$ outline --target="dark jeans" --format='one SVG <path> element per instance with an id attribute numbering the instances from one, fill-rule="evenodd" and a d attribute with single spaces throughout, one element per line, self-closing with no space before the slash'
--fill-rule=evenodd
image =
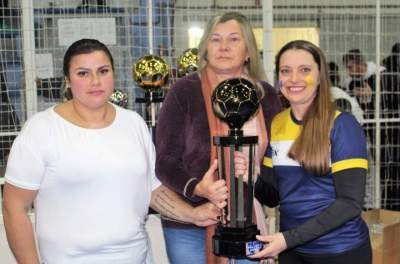
<path id="1" fill-rule="evenodd" d="M 282 252 L 279 256 L 279 264 L 372 264 L 372 251 L 370 242 L 369 240 L 357 248 L 351 250 L 346 252 L 335 254 L 307 254 L 298 252 L 293 249 Z"/>

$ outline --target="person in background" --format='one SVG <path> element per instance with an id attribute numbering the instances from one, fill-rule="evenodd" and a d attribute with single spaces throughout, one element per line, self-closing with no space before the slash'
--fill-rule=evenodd
<path id="1" fill-rule="evenodd" d="M 203 226 L 215 223 L 220 211 L 210 203 L 194 208 L 181 200 L 177 195 L 159 182 L 154 174 L 155 151 L 146 125 L 140 116 L 134 112 L 123 109 L 108 102 L 109 97 L 114 89 L 114 68 L 111 53 L 105 45 L 95 39 L 82 39 L 73 43 L 65 52 L 63 68 L 65 79 L 72 93 L 72 99 L 36 114 L 27 121 L 12 147 L 5 175 L 4 205 L 3 214 L 5 227 L 9 244 L 19 264 L 55 264 L 66 263 L 70 264 L 153 263 L 150 252 L 148 236 L 144 228 L 145 220 L 149 205 L 160 213 L 183 222 L 187 222 Z M 38 247 L 36 247 L 34 232 L 28 214 L 33 202 L 35 213 L 35 228 Z M 39 248 L 40 258 L 36 252 Z"/>
<path id="2" fill-rule="evenodd" d="M 364 112 L 364 118 L 369 119 L 375 118 L 387 119 L 398 118 L 400 115 L 400 84 L 399 61 L 400 43 L 395 43 L 392 48 L 392 54 L 383 60 L 383 66 L 378 66 L 372 62 L 365 62 L 365 56 L 358 50 L 353 50 L 346 54 L 343 58 L 349 74 L 352 77 L 347 79 L 349 90 L 359 91 L 356 95 Z M 382 201 L 382 208 L 393 210 L 400 210 L 400 206 L 397 202 L 400 194 L 390 187 L 398 181 L 400 166 L 398 162 L 400 155 L 397 146 L 400 142 L 398 126 L 399 123 L 389 120 L 389 122 L 380 122 L 380 146 L 377 146 L 375 123 L 367 123 L 364 125 L 368 140 L 370 144 L 371 160 L 376 160 L 376 151 L 380 151 L 380 173 L 382 181 L 382 186 L 388 186 L 382 190 L 381 197 L 386 197 Z M 380 72 L 380 98 L 379 117 L 374 113 L 378 110 L 375 105 L 376 71 Z M 357 86 L 362 87 L 356 89 Z"/>
<path id="3" fill-rule="evenodd" d="M 391 55 L 390 55 L 382 60 L 382 64 L 386 69 L 387 71 L 394 72 L 400 72 L 400 42 L 396 42 L 392 47 L 391 51 Z"/>
<path id="4" fill-rule="evenodd" d="M 211 95 L 215 87 L 225 79 L 242 77 L 252 81 L 256 86 L 261 99 L 260 109 L 255 117 L 244 125 L 244 135 L 259 135 L 258 156 L 260 164 L 269 139 L 271 119 L 281 110 L 281 104 L 274 89 L 265 80 L 265 75 L 250 23 L 246 17 L 236 12 L 229 12 L 222 15 L 217 15 L 209 21 L 199 45 L 199 71 L 189 75 L 177 81 L 168 93 L 159 114 L 156 137 L 156 174 L 161 182 L 176 192 L 186 201 L 193 205 L 201 204 L 210 201 L 219 206 L 219 202 L 227 198 L 227 188 L 224 180 L 215 180 L 215 176 L 208 173 L 215 170 L 217 165 L 214 161 L 216 157 L 215 149 L 212 145 L 212 136 L 227 134 L 229 129 L 214 115 L 211 104 Z M 184 264 L 191 263 L 195 264 L 214 263 L 218 260 L 212 255 L 211 237 L 214 232 L 211 228 L 207 237 L 205 228 L 199 228 L 192 225 L 179 223 L 163 218 L 163 229 L 166 241 L 167 253 L 171 263 L 178 264 Z M 256 215 L 260 225 L 265 222 L 261 206 L 257 204 Z M 240 154 L 237 158 L 237 166 L 240 166 Z M 243 263 L 248 260 L 239 260 L 235 263 Z"/>
<path id="5" fill-rule="evenodd" d="M 384 85 L 383 87 L 385 88 L 382 102 L 383 108 L 387 112 L 384 117 L 393 117 L 398 118 L 400 115 L 400 53 L 400 42 L 396 42 L 393 46 L 391 50 L 392 54 L 384 59 L 382 63 L 385 68 L 385 72 L 382 72 L 382 77 Z"/>
<path id="6" fill-rule="evenodd" d="M 251 257 L 257 258 L 278 257 L 280 264 L 294 264 L 311 263 L 315 264 L 372 263 L 372 255 L 368 227 L 361 217 L 365 192 L 366 176 L 368 166 L 365 134 L 356 119 L 350 113 L 338 111 L 330 99 L 330 86 L 325 57 L 320 49 L 312 43 L 300 39 L 287 43 L 276 55 L 276 69 L 281 91 L 290 104 L 290 108 L 277 115 L 273 120 L 271 130 L 271 139 L 268 150 L 263 162 L 262 172 L 255 185 L 255 196 L 261 203 L 270 207 L 280 206 L 280 232 L 270 235 L 258 236 L 258 239 L 266 243 L 264 249 Z"/>
<path id="7" fill-rule="evenodd" d="M 340 79 L 339 68 L 337 64 L 332 61 L 327 63 L 329 79 L 331 84 L 331 93 L 336 91 L 340 91 L 340 93 L 343 89 L 340 85 Z M 338 98 L 340 99 L 333 98 L 335 102 L 339 109 L 350 112 L 352 111 L 351 105 L 349 101 L 343 98 Z M 332 90 L 332 89 L 336 89 L 337 87 L 337 90 Z"/>
<path id="8" fill-rule="evenodd" d="M 331 61 L 327 63 L 328 69 L 329 78 L 331 85 L 336 87 L 340 87 L 340 79 L 339 68 L 337 64 L 333 61 Z"/>
<path id="9" fill-rule="evenodd" d="M 382 204 L 382 208 L 390 210 L 400 211 L 400 193 L 394 188 L 389 187 L 394 186 L 399 182 L 400 176 L 400 150 L 398 146 L 400 145 L 400 132 L 399 130 L 400 122 L 385 122 L 381 124 L 381 145 L 386 147 L 381 147 L 381 172 L 382 186 L 388 186 L 384 188 L 381 197 L 384 197 Z M 400 41 L 392 45 L 391 54 L 382 61 L 383 66 L 387 69 L 382 74 L 382 79 L 385 89 L 381 102 L 383 111 L 384 118 L 400 118 Z"/>
<path id="10" fill-rule="evenodd" d="M 375 107 L 374 96 L 376 84 L 376 71 L 382 72 L 386 69 L 384 67 L 377 65 L 372 61 L 367 62 L 364 55 L 359 49 L 353 49 L 348 51 L 348 53 L 343 56 L 343 63 L 346 69 L 347 75 L 344 81 L 343 86 L 346 90 L 351 95 L 356 97 L 360 105 L 364 111 L 365 118 L 373 118 L 374 114 Z M 381 82 L 381 91 L 385 91 L 385 87 L 383 86 L 383 82 Z"/>

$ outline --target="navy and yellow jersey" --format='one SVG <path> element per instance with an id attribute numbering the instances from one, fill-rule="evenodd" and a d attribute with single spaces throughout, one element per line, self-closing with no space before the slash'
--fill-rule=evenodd
<path id="1" fill-rule="evenodd" d="M 255 195 L 261 203 L 274 206 L 280 203 L 280 228 L 289 247 L 296 247 L 297 251 L 313 254 L 333 254 L 343 252 L 359 246 L 368 239 L 368 228 L 360 217 L 365 189 L 365 178 L 368 165 L 367 158 L 366 140 L 362 129 L 354 117 L 348 113 L 336 111 L 333 127 L 330 134 L 331 150 L 330 171 L 327 175 L 321 176 L 312 175 L 296 161 L 288 157 L 289 150 L 301 131 L 302 127 L 300 122 L 296 121 L 289 108 L 276 116 L 272 123 L 270 144 L 263 162 L 262 174 L 256 184 Z"/>

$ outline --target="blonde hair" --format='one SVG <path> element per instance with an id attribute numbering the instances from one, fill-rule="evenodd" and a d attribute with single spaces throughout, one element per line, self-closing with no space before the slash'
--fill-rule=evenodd
<path id="1" fill-rule="evenodd" d="M 297 40 L 288 43 L 280 50 L 276 57 L 276 73 L 279 77 L 280 59 L 283 53 L 289 50 L 304 50 L 313 56 L 314 61 L 318 64 L 319 70 L 319 76 L 320 82 L 317 88 L 317 94 L 307 111 L 303 119 L 303 127 L 301 132 L 289 151 L 289 157 L 299 162 L 306 169 L 316 175 L 322 176 L 329 172 L 330 168 L 330 132 L 332 128 L 336 110 L 336 106 L 331 102 L 330 93 L 330 84 L 329 77 L 326 65 L 326 58 L 320 49 L 310 42 L 302 40 Z"/>
<path id="2" fill-rule="evenodd" d="M 247 73 L 252 80 L 256 82 L 267 79 L 266 78 L 259 51 L 257 47 L 255 37 L 251 27 L 250 23 L 247 18 L 243 15 L 237 12 L 228 12 L 221 15 L 218 15 L 212 18 L 208 23 L 199 44 L 199 73 L 207 64 L 207 48 L 209 40 L 217 24 L 224 23 L 231 20 L 237 21 L 241 29 L 248 52 L 249 57 L 248 61 L 244 62 L 245 69 L 247 70 Z"/>

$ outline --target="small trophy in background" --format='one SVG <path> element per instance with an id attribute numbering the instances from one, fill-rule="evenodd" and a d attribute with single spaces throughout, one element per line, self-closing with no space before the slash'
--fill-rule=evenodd
<path id="1" fill-rule="evenodd" d="M 119 89 L 114 89 L 114 90 L 110 97 L 109 96 L 109 101 L 114 104 L 124 108 L 126 109 L 128 106 L 128 94 L 125 92 Z"/>
<path id="2" fill-rule="evenodd" d="M 196 71 L 197 71 L 198 67 L 199 56 L 198 55 L 198 49 L 196 48 L 190 48 L 186 50 L 185 50 L 178 59 L 177 64 L 178 69 L 178 73 L 177 74 L 179 78 L 181 78 L 187 75 Z"/>
<path id="3" fill-rule="evenodd" d="M 153 55 L 146 55 L 138 59 L 138 60 L 133 66 L 133 78 L 137 85 L 144 90 L 144 97 L 137 97 L 135 101 L 136 103 L 140 103 L 145 106 L 146 110 L 144 111 L 145 115 L 144 118 L 147 123 L 154 142 L 155 142 L 155 132 L 157 116 L 160 105 L 164 98 L 162 87 L 167 83 L 169 74 L 169 67 L 165 61 L 160 57 Z"/>

